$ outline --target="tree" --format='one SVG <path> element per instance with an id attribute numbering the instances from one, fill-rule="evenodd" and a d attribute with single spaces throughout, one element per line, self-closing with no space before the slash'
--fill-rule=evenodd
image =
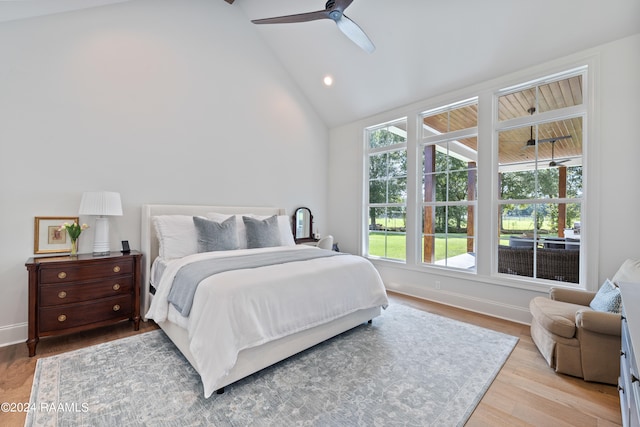
<path id="1" fill-rule="evenodd" d="M 401 149 L 386 151 L 369 155 L 369 204 L 403 203 L 406 199 L 407 156 L 405 147 Z M 405 142 L 405 138 L 384 128 L 369 133 L 369 148 L 388 147 Z M 369 213 L 371 227 L 376 228 L 379 208 L 371 207 Z"/>
<path id="2" fill-rule="evenodd" d="M 509 215 L 510 212 L 527 212 L 535 218 L 536 229 L 541 230 L 545 216 L 549 216 L 552 231 L 558 231 L 558 204 L 544 204 L 544 198 L 559 198 L 558 184 L 559 180 L 559 172 L 557 168 L 548 168 L 528 171 L 520 171 L 503 173 L 500 182 L 500 192 L 502 200 L 535 199 L 541 199 L 535 209 L 527 205 L 503 205 L 503 214 Z M 582 166 L 567 167 L 567 198 L 579 198 L 582 194 Z M 566 223 L 571 224 L 580 217 L 580 207 L 576 204 L 568 204 L 566 211 Z"/>
<path id="3" fill-rule="evenodd" d="M 458 201 L 467 200 L 468 196 L 468 165 L 466 162 L 439 152 L 436 156 L 436 173 L 435 177 L 436 183 L 435 189 L 436 193 L 436 201 Z M 436 227 L 435 232 L 442 233 L 448 229 L 453 232 L 462 232 L 466 227 L 468 210 L 466 206 L 448 206 L 447 209 L 435 209 L 435 221 Z"/>

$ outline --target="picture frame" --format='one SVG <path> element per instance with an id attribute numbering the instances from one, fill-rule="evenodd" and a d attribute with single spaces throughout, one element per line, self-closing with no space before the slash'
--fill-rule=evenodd
<path id="1" fill-rule="evenodd" d="M 67 230 L 59 230 L 60 226 L 65 223 L 79 222 L 79 217 L 62 217 L 44 216 L 42 217 L 35 217 L 34 226 L 34 254 L 70 253 L 71 249 L 71 240 L 67 234 Z"/>

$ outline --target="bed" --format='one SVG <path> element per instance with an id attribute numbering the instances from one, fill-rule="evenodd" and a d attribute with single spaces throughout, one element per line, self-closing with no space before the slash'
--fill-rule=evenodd
<path id="1" fill-rule="evenodd" d="M 234 207 L 179 205 L 143 205 L 141 221 L 141 247 L 143 254 L 143 285 L 141 300 L 145 320 L 153 319 L 199 373 L 202 380 L 205 397 L 222 392 L 225 386 L 372 319 L 379 315 L 389 302 L 380 276 L 370 262 L 362 257 L 294 244 L 289 219 L 284 209 L 267 207 Z"/>

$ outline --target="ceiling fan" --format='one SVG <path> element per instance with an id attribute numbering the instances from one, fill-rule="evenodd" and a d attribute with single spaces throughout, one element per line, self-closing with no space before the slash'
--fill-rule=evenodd
<path id="1" fill-rule="evenodd" d="M 353 21 L 344 14 L 344 11 L 354 0 L 328 0 L 325 5 L 325 9 L 323 10 L 299 14 L 252 20 L 253 24 L 266 24 L 289 23 L 305 22 L 323 19 L 330 19 L 334 21 L 342 32 L 352 41 L 366 52 L 371 53 L 375 50 L 375 46 L 362 29 Z M 235 0 L 224 0 L 231 4 Z"/>
<path id="2" fill-rule="evenodd" d="M 524 148 L 531 146 L 535 146 L 537 142 L 538 143 L 550 142 L 554 143 L 558 140 L 571 138 L 571 135 L 565 135 L 556 137 L 544 138 L 536 140 L 533 135 L 533 124 L 530 128 L 530 139 L 526 141 L 526 144 Z M 532 116 L 535 113 L 536 109 L 535 107 L 532 107 L 527 110 Z"/>
<path id="3" fill-rule="evenodd" d="M 550 141 L 552 145 L 552 151 L 551 160 L 549 164 L 549 167 L 555 167 L 562 166 L 562 162 L 563 164 L 571 159 L 555 160 L 554 159 L 554 150 L 556 139 Z"/>

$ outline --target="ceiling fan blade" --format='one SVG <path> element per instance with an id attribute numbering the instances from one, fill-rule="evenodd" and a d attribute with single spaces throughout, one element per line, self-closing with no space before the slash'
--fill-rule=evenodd
<path id="1" fill-rule="evenodd" d="M 569 161 L 571 159 L 564 159 L 562 160 L 558 160 L 552 161 L 549 163 L 549 167 L 553 167 L 562 166 L 562 164 Z"/>
<path id="2" fill-rule="evenodd" d="M 371 53 L 375 51 L 375 46 L 362 29 L 353 21 L 346 16 L 344 14 L 338 19 L 334 19 L 338 27 L 347 37 L 364 50 L 368 53 Z"/>
<path id="3" fill-rule="evenodd" d="M 225 0 L 227 3 L 232 4 L 233 4 L 234 0 Z"/>
<path id="4" fill-rule="evenodd" d="M 251 22 L 255 24 L 267 24 L 288 23 L 305 22 L 322 19 L 331 19 L 329 10 L 323 10 L 319 11 L 305 13 L 268 18 L 252 20 Z"/>
<path id="5" fill-rule="evenodd" d="M 342 12 L 354 1 L 352 0 L 335 0 L 333 6 L 328 10 L 338 10 Z"/>
<path id="6" fill-rule="evenodd" d="M 537 139 L 538 143 L 547 142 L 554 142 L 559 140 L 571 138 L 573 136 L 569 135 L 563 135 L 565 136 L 553 137 L 541 139 Z"/>

